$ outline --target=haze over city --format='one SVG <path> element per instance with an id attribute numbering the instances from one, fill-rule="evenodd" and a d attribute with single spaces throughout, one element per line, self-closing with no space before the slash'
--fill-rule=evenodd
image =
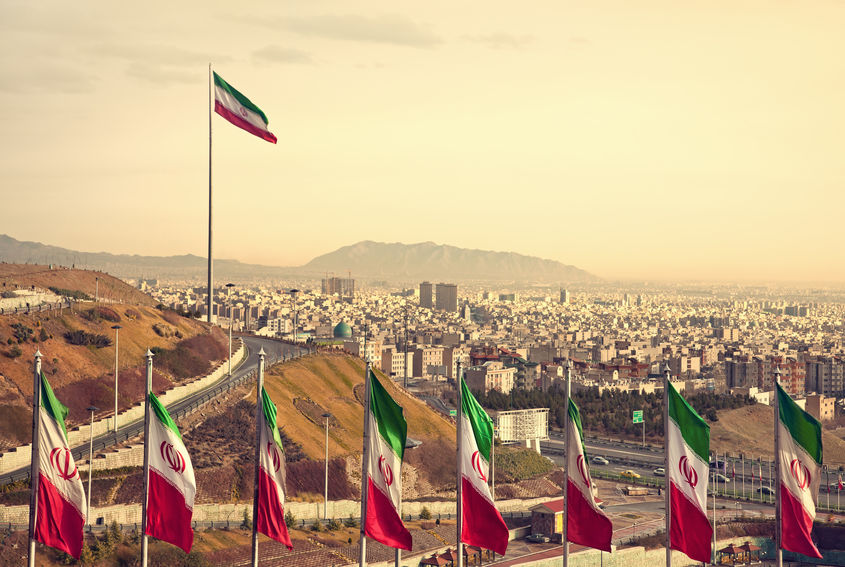
<path id="1" fill-rule="evenodd" d="M 842 105 L 845 3 L 761 1 L 726 6 L 703 2 L 534 3 L 529 7 L 499 1 L 471 7 L 442 2 L 409 5 L 372 1 L 357 5 L 321 2 L 252 2 L 248 7 L 194 2 L 96 6 L 46 2 L 4 2 L 0 10 L 0 227 L 9 236 L 78 250 L 151 255 L 206 254 L 208 181 L 208 65 L 265 111 L 279 144 L 264 143 L 214 116 L 215 257 L 269 265 L 298 266 L 321 254 L 361 240 L 444 243 L 460 247 L 510 251 L 561 261 L 607 279 L 844 282 L 845 270 L 840 253 L 845 112 Z"/>

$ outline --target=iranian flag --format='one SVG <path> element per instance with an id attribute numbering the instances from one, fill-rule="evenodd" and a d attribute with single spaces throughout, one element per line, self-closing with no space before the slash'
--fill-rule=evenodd
<path id="1" fill-rule="evenodd" d="M 493 442 L 493 430 L 492 421 L 471 393 L 462 377 L 461 379 L 462 401 L 460 413 L 461 431 L 459 462 L 461 475 L 462 517 L 462 529 L 461 542 L 491 550 L 502 555 L 506 554 L 509 538 L 509 531 L 493 501 L 488 484 L 488 477 L 491 447 Z"/>
<path id="2" fill-rule="evenodd" d="M 262 387 L 261 429 L 260 434 L 259 484 L 256 528 L 260 532 L 292 549 L 292 545 L 285 521 L 284 512 L 286 480 L 285 456 L 276 421 L 277 409 L 264 388 Z"/>
<path id="3" fill-rule="evenodd" d="M 671 513 L 670 548 L 682 551 L 693 560 L 709 563 L 711 559 L 712 527 L 706 516 L 706 506 L 709 452 L 709 426 L 679 394 L 669 381 L 668 386 L 668 409 L 669 419 L 666 425 L 666 449 L 668 453 L 667 479 L 670 485 L 670 509 Z"/>
<path id="4" fill-rule="evenodd" d="M 816 505 L 821 477 L 822 451 L 821 428 L 820 423 L 812 416 L 800 408 L 777 383 L 777 391 L 779 410 L 779 446 L 778 465 L 780 488 L 781 516 L 781 545 L 783 549 L 812 557 L 821 558 L 822 556 L 812 541 L 811 532 L 816 513 Z"/>
<path id="5" fill-rule="evenodd" d="M 578 406 L 570 399 L 569 404 L 569 435 L 566 446 L 571 449 L 567 453 L 569 476 L 567 480 L 567 512 L 569 519 L 567 526 L 567 538 L 570 542 L 606 551 L 611 553 L 612 523 L 596 503 L 594 493 L 595 486 L 591 478 L 583 443 L 583 433 Z"/>
<path id="6" fill-rule="evenodd" d="M 165 408 L 151 391 L 149 395 L 150 411 L 149 463 L 146 534 L 175 545 L 189 554 L 193 541 L 193 531 L 191 524 L 196 485 L 192 464 L 177 427 Z"/>
<path id="7" fill-rule="evenodd" d="M 252 134 L 275 144 L 278 139 L 268 130 L 268 119 L 261 109 L 254 104 L 245 96 L 225 81 L 216 72 L 213 73 L 214 83 L 215 109 L 217 113 L 236 126 Z"/>
<path id="8" fill-rule="evenodd" d="M 370 370 L 370 399 L 368 453 L 369 462 L 366 467 L 368 472 L 366 518 L 364 528 L 365 535 L 387 546 L 412 551 L 412 537 L 402 522 L 399 509 L 401 500 L 401 469 L 406 441 L 407 425 L 403 415 L 403 409 L 390 396 Z"/>
<path id="9" fill-rule="evenodd" d="M 83 544 L 83 528 L 86 516 L 86 503 L 82 482 L 72 455 L 68 447 L 65 421 L 69 410 L 57 400 L 46 378 L 42 372 L 41 381 L 38 440 L 39 446 L 39 470 L 35 533 L 35 539 L 51 547 L 64 551 L 78 560 Z"/>

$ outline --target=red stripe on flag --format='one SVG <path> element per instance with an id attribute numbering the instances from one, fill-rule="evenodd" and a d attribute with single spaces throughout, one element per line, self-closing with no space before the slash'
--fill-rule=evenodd
<path id="1" fill-rule="evenodd" d="M 401 519 L 397 513 L 390 499 L 379 489 L 374 484 L 371 478 L 368 478 L 367 508 L 366 512 L 365 535 L 387 546 L 412 551 L 412 538 L 410 533 L 405 527 Z"/>
<path id="2" fill-rule="evenodd" d="M 273 134 L 268 131 L 257 128 L 252 124 L 244 120 L 239 116 L 230 111 L 218 101 L 215 101 L 215 111 L 231 123 L 238 127 L 247 131 L 254 135 L 274 144 L 277 143 L 277 139 Z"/>
<path id="3" fill-rule="evenodd" d="M 283 544 L 291 551 L 292 544 L 284 518 L 284 510 L 279 502 L 278 488 L 274 480 L 267 474 L 265 470 L 259 467 L 259 490 L 256 526 L 258 531 Z"/>
<path id="4" fill-rule="evenodd" d="M 177 489 L 164 477 L 151 468 L 149 472 L 149 494 L 148 498 L 146 534 L 179 547 L 186 553 L 190 552 L 193 543 L 194 533 L 191 525 L 192 515 L 192 510 L 186 506 L 183 494 Z"/>
<path id="5" fill-rule="evenodd" d="M 711 553 L 712 527 L 705 514 L 694 504 L 688 498 L 685 494 L 676 487 L 674 482 L 670 482 L 671 523 L 670 538 L 671 548 L 684 552 L 687 556 L 696 561 L 707 563 L 711 562 Z"/>
<path id="6" fill-rule="evenodd" d="M 569 519 L 567 530 L 567 538 L 570 542 L 605 551 L 611 552 L 611 543 L 613 530 L 611 521 L 605 516 L 592 508 L 578 487 L 570 479 L 568 483 L 567 498 L 567 508 Z"/>
<path id="7" fill-rule="evenodd" d="M 463 516 L 462 529 L 462 542 L 486 549 L 490 549 L 501 555 L 505 555 L 509 539 L 509 531 L 499 512 L 491 502 L 476 490 L 472 483 L 465 476 L 462 480 L 462 512 Z"/>
<path id="8" fill-rule="evenodd" d="M 812 541 L 811 534 L 813 520 L 806 511 L 800 501 L 796 499 L 782 482 L 780 488 L 781 501 L 782 548 L 786 550 L 817 558 L 823 557 Z"/>
<path id="9" fill-rule="evenodd" d="M 66 552 L 75 558 L 79 559 L 83 543 L 83 533 L 84 519 L 79 510 L 68 501 L 64 497 L 58 490 L 43 474 L 39 474 L 39 481 L 37 515 L 37 521 L 35 529 L 35 539 L 46 545 Z"/>

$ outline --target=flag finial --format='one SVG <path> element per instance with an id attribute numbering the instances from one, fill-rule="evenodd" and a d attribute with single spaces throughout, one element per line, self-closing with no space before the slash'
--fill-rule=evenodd
<path id="1" fill-rule="evenodd" d="M 262 346 L 260 350 L 258 353 L 258 354 L 260 357 L 264 357 L 266 354 Z"/>

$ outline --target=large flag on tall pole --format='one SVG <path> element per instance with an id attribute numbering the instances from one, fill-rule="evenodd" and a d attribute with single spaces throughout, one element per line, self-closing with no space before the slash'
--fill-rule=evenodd
<path id="1" fill-rule="evenodd" d="M 64 551 L 79 560 L 83 542 L 83 530 L 87 510 L 83 485 L 72 455 L 68 446 L 65 422 L 68 410 L 55 396 L 45 376 L 40 373 L 40 397 L 38 439 L 38 450 L 39 470 L 37 486 L 37 502 L 34 538 L 46 545 Z"/>
<path id="2" fill-rule="evenodd" d="M 178 428 L 165 408 L 151 390 L 148 394 L 148 402 L 151 406 L 149 435 L 146 441 L 149 453 L 148 491 L 146 513 L 146 534 L 175 545 L 189 554 L 193 541 L 193 530 L 191 524 L 196 485 L 192 464 Z"/>
<path id="3" fill-rule="evenodd" d="M 263 111 L 240 92 L 229 84 L 214 71 L 213 76 L 214 81 L 215 111 L 217 113 L 236 126 L 258 137 L 275 144 L 278 140 L 269 130 L 267 118 Z"/>
<path id="4" fill-rule="evenodd" d="M 567 451 L 568 466 L 567 495 L 568 532 L 567 537 L 570 542 L 610 552 L 613 528 L 610 520 L 598 506 L 593 493 L 594 486 L 589 470 L 587 456 L 584 450 L 582 425 L 578 408 L 574 401 L 570 398 L 568 417 L 570 421 L 569 434 L 566 446 L 572 449 Z"/>
<path id="5" fill-rule="evenodd" d="M 778 411 L 778 433 L 776 440 L 779 445 L 777 453 L 778 463 L 777 467 L 781 526 L 781 547 L 786 550 L 818 558 L 822 557 L 811 536 L 821 478 L 822 452 L 821 425 L 814 417 L 799 407 L 783 389 L 780 384 L 776 384 Z"/>
<path id="6" fill-rule="evenodd" d="M 668 409 L 668 418 L 665 424 L 665 433 L 667 457 L 666 472 L 669 491 L 670 548 L 682 551 L 693 560 L 707 563 L 711 561 L 711 541 L 713 530 L 706 513 L 707 483 L 709 468 L 709 426 L 678 393 L 667 378 L 664 382 Z"/>
<path id="7" fill-rule="evenodd" d="M 403 408 L 395 402 L 370 370 L 369 378 L 370 382 L 369 425 L 368 451 L 366 467 L 367 481 L 367 493 L 364 529 L 365 535 L 390 547 L 412 551 L 412 538 L 402 521 L 400 512 L 401 492 L 401 471 L 407 434 L 407 425 L 403 415 Z"/>
<path id="8" fill-rule="evenodd" d="M 260 453 L 257 510 L 255 525 L 258 531 L 292 549 L 292 544 L 285 521 L 285 501 L 286 479 L 285 456 L 276 421 L 276 407 L 270 398 L 265 388 L 261 387 L 262 407 L 258 408 L 261 423 L 259 449 Z"/>
<path id="9" fill-rule="evenodd" d="M 495 506 L 488 484 L 488 478 L 491 448 L 493 441 L 493 422 L 474 397 L 461 376 L 460 381 L 459 427 L 458 451 L 461 497 L 461 533 L 460 542 L 491 550 L 502 555 L 506 554 L 509 538 L 509 531 L 501 515 Z"/>

